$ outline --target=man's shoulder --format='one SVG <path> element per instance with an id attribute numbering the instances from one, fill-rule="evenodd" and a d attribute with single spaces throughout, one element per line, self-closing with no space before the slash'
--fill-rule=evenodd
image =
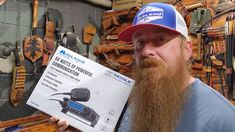
<path id="1" fill-rule="evenodd" d="M 198 79 L 196 79 L 194 83 L 191 86 L 191 88 L 189 96 L 187 100 L 188 101 L 183 113 L 181 122 L 180 124 L 177 132 L 196 130 L 192 132 L 197 132 L 201 131 L 206 132 L 219 132 L 226 126 L 227 129 L 234 129 L 230 127 L 235 125 L 235 106 L 234 106 L 223 96 L 215 90 Z"/>
<path id="2" fill-rule="evenodd" d="M 197 78 L 193 84 L 192 83 L 192 88 L 189 99 L 190 100 L 189 105 L 189 107 L 194 107 L 194 110 L 198 112 L 201 111 L 210 114 L 216 113 L 217 115 L 221 114 L 222 115 L 227 114 L 231 114 L 235 115 L 235 106 L 227 99 L 220 93 L 211 87 L 204 83 L 198 79 Z"/>
<path id="3" fill-rule="evenodd" d="M 222 95 L 223 94 L 219 92 L 213 88 L 209 86 L 200 80 L 199 79 L 195 79 L 194 83 L 190 86 L 192 87 L 190 91 L 190 94 L 192 99 L 196 99 L 196 101 L 201 101 L 199 102 L 200 104 L 207 103 L 211 104 L 211 103 L 215 105 L 225 105 L 231 107 L 235 112 L 235 109 L 231 102 L 226 98 Z"/>

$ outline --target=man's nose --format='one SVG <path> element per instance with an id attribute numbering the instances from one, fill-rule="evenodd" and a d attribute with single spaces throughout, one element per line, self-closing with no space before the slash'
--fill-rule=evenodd
<path id="1" fill-rule="evenodd" d="M 154 55 L 156 51 L 156 50 L 153 45 L 152 43 L 146 43 L 143 48 L 142 51 L 142 55 L 143 57 L 154 56 Z"/>

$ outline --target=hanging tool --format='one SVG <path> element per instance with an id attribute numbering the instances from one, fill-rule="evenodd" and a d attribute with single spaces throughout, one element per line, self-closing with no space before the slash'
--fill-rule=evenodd
<path id="1" fill-rule="evenodd" d="M 203 29 L 207 27 L 206 26 L 215 20 L 216 20 L 220 17 L 224 15 L 234 11 L 235 9 L 235 7 L 232 7 L 223 11 L 218 14 L 217 14 L 205 22 L 199 27 L 196 29 L 195 28 L 195 32 L 201 32 L 201 31 L 206 29 Z"/>
<path id="2" fill-rule="evenodd" d="M 93 40 L 93 38 L 96 33 L 96 27 L 93 25 L 89 23 L 87 24 L 86 24 L 83 30 L 83 43 L 86 44 L 87 48 L 86 49 L 86 53 L 88 59 L 89 57 L 90 46 Z"/>
<path id="3" fill-rule="evenodd" d="M 17 24 L 17 40 L 15 46 L 14 52 L 15 60 L 15 65 L 13 67 L 12 74 L 12 84 L 9 94 L 10 92 L 10 100 L 11 104 L 15 107 L 19 104 L 22 99 L 24 92 L 26 77 L 26 69 L 24 64 L 23 63 L 24 59 L 22 54 L 18 52 L 20 52 L 20 45 L 18 40 L 20 39 L 20 11 L 18 11 Z M 20 9 L 19 5 L 19 1 L 17 4 L 17 8 L 18 10 Z"/>
<path id="4" fill-rule="evenodd" d="M 44 67 L 44 69 L 47 65 L 48 64 L 50 55 L 53 53 L 55 45 L 54 44 L 55 34 L 54 36 L 55 32 L 55 23 L 52 17 L 52 15 L 51 17 L 48 11 L 48 7 L 47 7 L 46 16 L 45 14 L 46 20 L 45 34 L 44 38 L 45 44 L 44 42 L 43 57 L 42 67 Z M 47 5 L 48 6 L 48 2 Z"/>
<path id="5" fill-rule="evenodd" d="M 62 36 L 62 46 L 67 48 L 77 53 L 79 52 L 78 46 L 80 43 L 80 41 L 77 35 L 76 36 L 74 25 L 72 25 L 71 28 L 72 28 L 72 32 L 68 31 L 65 31 Z"/>
<path id="6" fill-rule="evenodd" d="M 204 8 L 197 8 L 197 10 L 194 10 L 192 13 L 190 23 L 190 27 L 189 29 L 190 33 L 195 34 L 197 37 L 197 56 L 198 57 L 194 58 L 196 62 L 201 62 L 202 58 L 202 45 L 203 47 L 202 38 L 202 33 L 200 32 L 196 32 L 196 30 L 199 26 L 200 28 L 202 24 L 203 23 L 211 18 L 211 14 L 210 11 Z M 211 25 L 209 24 L 205 26 L 209 27 Z"/>
<path id="7" fill-rule="evenodd" d="M 204 42 L 204 50 L 203 59 L 204 57 L 203 63 L 204 69 L 202 70 L 204 70 L 206 74 L 207 84 L 210 86 L 212 86 L 212 61 L 210 57 L 212 54 L 212 50 L 213 38 L 210 36 L 205 36 L 204 40 L 207 40 L 207 42 Z"/>
<path id="8" fill-rule="evenodd" d="M 34 73 L 36 73 L 36 66 L 35 62 L 40 58 L 42 57 L 43 52 L 43 48 L 44 42 L 40 37 L 36 35 L 37 29 L 37 22 L 38 6 L 38 0 L 33 0 L 33 12 L 32 29 L 32 35 L 30 36 L 25 37 L 23 42 L 24 56 L 32 62 L 34 63 L 35 68 Z"/>
<path id="9" fill-rule="evenodd" d="M 230 16 L 228 16 L 226 20 L 225 27 L 226 28 L 225 31 L 225 35 L 226 51 L 226 80 L 228 88 L 228 98 L 230 99 L 234 99 L 233 94 L 233 74 L 232 61 L 234 45 L 234 41 L 233 30 L 234 23 L 233 23 L 234 21 L 232 17 Z"/>
<path id="10" fill-rule="evenodd" d="M 24 91 L 26 76 L 26 69 L 24 65 L 23 65 L 21 60 L 22 58 L 23 57 L 19 55 L 18 40 L 16 43 L 16 47 L 14 51 L 15 59 L 15 65 L 14 65 L 12 73 L 13 73 L 12 85 L 10 91 L 10 100 L 11 104 L 15 107 L 19 104 L 22 99 Z"/>
<path id="11" fill-rule="evenodd" d="M 61 22 L 59 19 L 56 24 L 55 32 L 56 44 L 57 48 L 60 44 L 62 47 L 63 44 L 61 36 L 61 32 L 62 28 Z"/>

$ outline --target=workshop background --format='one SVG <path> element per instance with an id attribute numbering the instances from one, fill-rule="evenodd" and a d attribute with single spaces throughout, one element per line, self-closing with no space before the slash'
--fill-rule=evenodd
<path id="1" fill-rule="evenodd" d="M 67 0 L 39 0 L 38 21 L 37 30 L 36 34 L 45 41 L 44 47 L 34 47 L 36 59 L 32 58 L 32 54 L 26 54 L 24 49 L 24 57 L 22 57 L 23 46 L 25 42 L 22 41 L 32 34 L 32 4 L 33 0 L 0 0 L 0 121 L 4 121 L 29 116 L 38 112 L 38 111 L 25 104 L 46 66 L 44 59 L 36 50 L 38 48 L 43 48 L 44 55 L 51 56 L 58 45 L 66 47 L 86 57 L 130 77 L 131 69 L 134 65 L 133 48 L 133 44 L 118 40 L 118 33 L 130 25 L 137 11 L 144 5 L 151 2 L 163 2 L 173 4 L 184 18 L 188 27 L 189 34 L 193 44 L 192 66 L 191 71 L 193 75 L 212 87 L 235 104 L 234 75 L 235 64 L 234 57 L 235 19 L 234 14 L 235 8 L 235 4 L 234 0 Z M 52 20 L 55 22 L 55 27 L 50 31 L 51 25 L 45 23 Z M 18 83 L 15 79 L 18 76 L 20 78 Z M 100 2 L 103 4 L 98 4 L 93 2 Z M 18 40 L 18 50 L 16 47 Z M 47 25 L 50 29 L 46 30 Z M 14 60 L 20 60 L 18 63 Z"/>
<path id="2" fill-rule="evenodd" d="M 61 33 L 67 31 L 72 33 L 72 25 L 74 26 L 75 32 L 81 42 L 78 46 L 79 52 L 81 54 L 85 54 L 86 50 L 85 51 L 86 45 L 82 45 L 82 34 L 83 28 L 86 23 L 90 23 L 97 27 L 97 33 L 93 41 L 94 44 L 99 44 L 99 35 L 101 24 L 101 16 L 105 9 L 106 8 L 81 0 L 72 0 L 68 1 L 60 0 L 52 0 L 48 1 L 44 0 L 39 0 L 38 19 L 38 26 L 39 28 L 37 34 L 43 39 L 43 33 L 45 21 L 45 17 L 46 7 L 49 9 L 53 9 L 57 18 L 62 20 L 63 25 Z M 41 60 L 36 61 L 38 69 L 36 73 L 33 73 L 35 68 L 33 63 L 25 59 L 26 73 L 26 78 L 24 86 L 24 90 L 25 92 L 20 103 L 15 107 L 10 103 L 9 99 L 10 93 L 10 89 L 12 85 L 12 69 L 15 62 L 14 55 L 13 53 L 5 58 L 0 55 L 0 121 L 3 121 L 20 117 L 31 115 L 37 111 L 31 107 L 26 105 L 27 98 L 29 97 L 37 82 L 41 75 L 42 71 L 38 70 L 40 69 Z M 3 47 L 13 47 L 18 39 L 19 43 L 22 51 L 22 46 L 24 37 L 30 36 L 32 27 L 32 0 L 8 0 L 0 6 L 0 52 L 3 52 Z M 20 20 L 17 20 L 20 14 Z M 20 25 L 16 24 L 20 21 Z"/>

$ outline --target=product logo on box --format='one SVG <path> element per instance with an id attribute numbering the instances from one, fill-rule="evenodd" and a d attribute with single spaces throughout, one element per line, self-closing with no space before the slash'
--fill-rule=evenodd
<path id="1" fill-rule="evenodd" d="M 115 73 L 111 71 L 107 71 L 107 74 L 105 74 L 115 79 L 116 80 L 117 80 L 126 84 L 129 86 L 131 86 L 132 80 L 131 80 L 126 77 L 119 74 Z"/>
<path id="2" fill-rule="evenodd" d="M 86 61 L 82 60 L 82 58 L 78 56 L 74 56 L 65 50 L 63 49 L 59 51 L 59 54 L 63 56 L 73 60 L 79 63 L 84 64 L 86 63 L 84 62 Z"/>

